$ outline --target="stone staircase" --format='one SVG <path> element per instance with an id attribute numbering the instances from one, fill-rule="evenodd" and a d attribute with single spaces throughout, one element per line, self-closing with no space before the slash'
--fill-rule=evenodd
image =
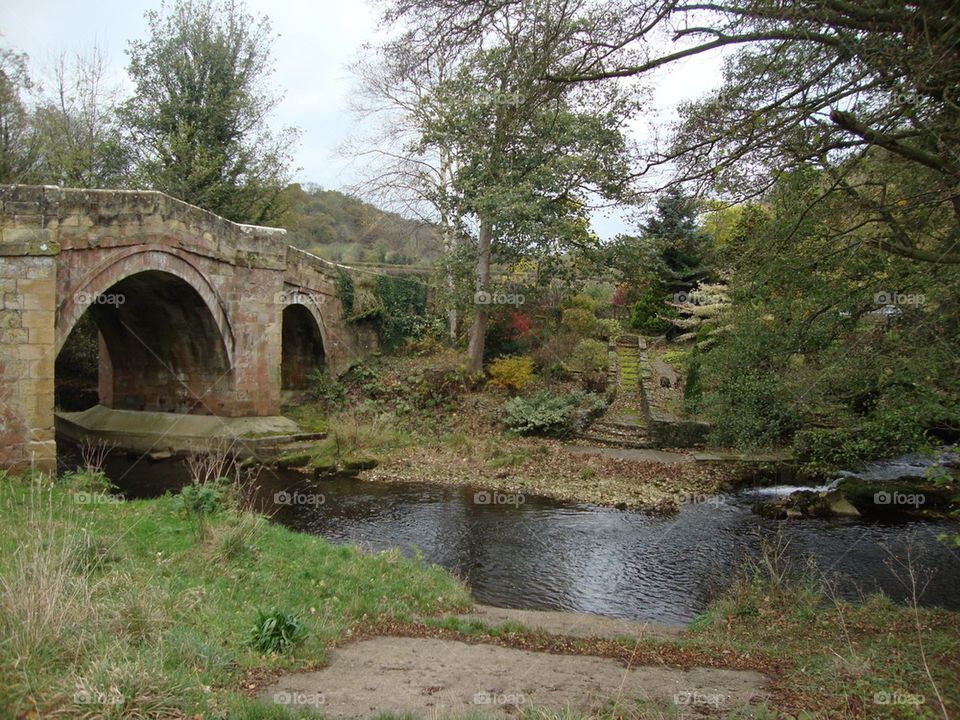
<path id="1" fill-rule="evenodd" d="M 616 397 L 604 416 L 594 422 L 577 435 L 577 439 L 586 443 L 599 446 L 641 449 L 656 447 L 647 435 L 647 427 L 642 405 L 641 389 L 640 340 L 637 335 L 622 335 L 614 346 L 617 383 Z"/>

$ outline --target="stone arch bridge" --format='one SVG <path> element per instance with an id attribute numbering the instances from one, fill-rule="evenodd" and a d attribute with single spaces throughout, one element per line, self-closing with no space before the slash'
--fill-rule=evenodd
<path id="1" fill-rule="evenodd" d="M 278 416 L 283 389 L 303 387 L 309 373 L 321 366 L 339 373 L 356 357 L 371 351 L 376 339 L 371 331 L 346 322 L 337 289 L 341 267 L 286 244 L 285 230 L 237 224 L 158 192 L 70 189 L 47 186 L 0 186 L 0 467 L 36 466 L 48 470 L 55 466 L 55 361 L 81 317 L 88 312 L 97 326 L 99 347 L 99 404 L 109 409 L 234 418 Z"/>

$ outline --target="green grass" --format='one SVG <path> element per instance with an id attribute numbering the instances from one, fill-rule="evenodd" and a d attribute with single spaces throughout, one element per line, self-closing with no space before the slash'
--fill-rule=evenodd
<path id="1" fill-rule="evenodd" d="M 787 690 L 814 699 L 807 718 L 857 717 L 914 719 L 955 717 L 960 705 L 960 625 L 956 611 L 897 604 L 882 595 L 873 595 L 858 603 L 840 600 L 830 582 L 807 567 L 784 563 L 781 542 L 775 548 L 766 547 L 759 560 L 747 568 L 732 588 L 689 626 L 691 633 L 686 642 L 692 645 L 724 647 L 745 654 L 760 654 L 789 668 L 780 681 Z M 921 573 L 904 561 L 891 560 L 891 567 L 909 588 L 916 579 L 918 591 L 924 582 Z M 924 698 L 920 704 L 881 701 L 889 699 Z"/>
<path id="2" fill-rule="evenodd" d="M 288 717 L 283 711 L 248 701 L 239 691 L 247 673 L 314 666 L 325 661 L 327 647 L 358 622 L 392 618 L 398 620 L 470 605 L 466 590 L 442 569 L 404 558 L 396 551 L 371 556 L 232 511 L 216 514 L 203 541 L 174 498 L 124 502 L 77 502 L 75 495 L 62 486 L 6 478 L 0 488 L 0 717 L 59 714 L 89 717 L 163 717 L 177 714 L 259 718 Z M 295 615 L 304 625 L 303 639 L 282 653 L 260 653 L 250 645 L 250 633 L 260 609 L 276 609 Z"/>
<path id="3" fill-rule="evenodd" d="M 674 349 L 666 350 L 662 353 L 661 358 L 665 363 L 671 366 L 681 374 L 685 374 L 688 368 L 690 359 L 692 355 L 692 349 Z"/>

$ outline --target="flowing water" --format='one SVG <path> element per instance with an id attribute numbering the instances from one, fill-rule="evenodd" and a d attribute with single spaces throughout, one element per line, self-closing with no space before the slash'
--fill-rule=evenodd
<path id="1" fill-rule="evenodd" d="M 266 469 L 260 474 L 257 503 L 279 523 L 341 543 L 353 543 L 373 551 L 396 547 L 453 571 L 469 585 L 478 602 L 507 607 L 579 611 L 633 619 L 675 623 L 689 621 L 732 581 L 745 554 L 756 552 L 762 539 L 782 534 L 790 558 L 802 562 L 811 559 L 821 571 L 834 578 L 839 592 L 848 598 L 879 590 L 900 601 L 909 595 L 896 576 L 908 558 L 931 576 L 920 602 L 960 608 L 960 554 L 936 538 L 940 532 L 960 532 L 957 522 L 882 522 L 848 519 L 778 521 L 761 518 L 750 511 L 759 495 L 783 494 L 788 488 L 749 490 L 685 506 L 676 514 L 664 515 L 540 499 L 490 495 L 474 489 L 420 484 L 381 484 L 345 478 L 309 482 L 299 473 Z M 115 457 L 106 468 L 127 498 L 151 496 L 179 488 L 185 476 L 179 463 L 129 463 Z"/>

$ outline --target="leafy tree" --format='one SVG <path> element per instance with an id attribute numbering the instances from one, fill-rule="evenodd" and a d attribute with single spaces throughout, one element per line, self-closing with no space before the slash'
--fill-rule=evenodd
<path id="1" fill-rule="evenodd" d="M 531 253 L 556 254 L 564 248 L 596 244 L 586 212 L 590 196 L 615 197 L 621 195 L 628 168 L 628 148 L 621 129 L 636 105 L 616 84 L 583 89 L 551 81 L 547 76 L 551 69 L 580 62 L 575 36 L 583 24 L 597 25 L 600 16 L 580 14 L 545 3 L 504 3 L 488 6 L 481 23 L 474 23 L 473 7 L 458 15 L 460 6 L 433 0 L 414 4 L 398 0 L 391 8 L 387 18 L 402 18 L 417 29 L 407 41 L 408 57 L 414 61 L 431 57 L 436 41 L 465 48 L 448 77 L 432 88 L 419 107 L 430 109 L 419 120 L 420 143 L 427 147 L 443 148 L 451 154 L 453 171 L 449 204 L 457 225 L 475 239 L 474 269 L 477 293 L 490 291 L 491 261 L 514 261 Z M 469 333 L 468 366 L 471 371 L 481 370 L 489 311 L 487 305 L 477 304 Z"/>
<path id="2" fill-rule="evenodd" d="M 37 160 L 37 141 L 36 134 L 30 123 L 29 114 L 23 102 L 22 94 L 33 86 L 27 72 L 27 56 L 8 49 L 0 49 L 0 183 L 19 183 L 31 181 Z"/>
<path id="3" fill-rule="evenodd" d="M 142 182 L 235 221 L 262 224 L 281 222 L 285 212 L 282 190 L 288 185 L 295 131 L 287 128 L 278 134 L 271 133 L 266 121 L 281 99 L 267 85 L 272 69 L 270 50 L 275 39 L 267 17 L 254 18 L 236 0 L 178 0 L 174 5 L 146 13 L 148 38 L 129 43 L 129 73 L 136 87 L 134 95 L 120 111 L 135 155 L 137 173 Z"/>
<path id="4" fill-rule="evenodd" d="M 727 0 L 705 3 L 696 0 L 607 2 L 609 32 L 603 37 L 583 36 L 596 50 L 595 61 L 574 71 L 555 73 L 556 79 L 576 83 L 624 76 L 641 77 L 689 57 L 725 48 L 731 52 L 725 66 L 723 85 L 700 101 L 687 104 L 673 143 L 666 152 L 652 152 L 649 166 L 668 165 L 676 169 L 672 182 L 686 181 L 742 198 L 756 197 L 786 172 L 814 164 L 830 179 L 818 196 L 809 198 L 808 208 L 826 196 L 844 197 L 851 211 L 830 218 L 829 234 L 851 251 L 868 246 L 916 261 L 940 265 L 960 263 L 960 202 L 955 189 L 960 181 L 960 67 L 954 54 L 959 33 L 954 6 L 948 2 L 893 3 L 880 0 L 859 3 L 818 0 L 798 4 Z M 603 48 L 633 48 L 632 56 L 603 55 Z M 672 42 L 660 42 L 665 32 Z"/>
<path id="5" fill-rule="evenodd" d="M 784 175 L 764 197 L 764 213 L 745 212 L 739 223 L 749 223 L 750 232 L 734 231 L 742 236 L 731 284 L 732 306 L 720 319 L 723 331 L 711 336 L 711 346 L 702 345 L 703 410 L 716 420 L 718 442 L 754 446 L 785 441 L 799 427 L 813 427 L 850 437 L 844 457 L 868 459 L 893 455 L 918 447 L 927 435 L 945 440 L 955 438 L 960 427 L 960 362 L 960 295 L 960 276 L 955 266 L 913 262 L 871 247 L 855 254 L 838 247 L 831 227 L 850 210 L 844 196 L 823 196 L 831 177 L 810 166 Z"/>

